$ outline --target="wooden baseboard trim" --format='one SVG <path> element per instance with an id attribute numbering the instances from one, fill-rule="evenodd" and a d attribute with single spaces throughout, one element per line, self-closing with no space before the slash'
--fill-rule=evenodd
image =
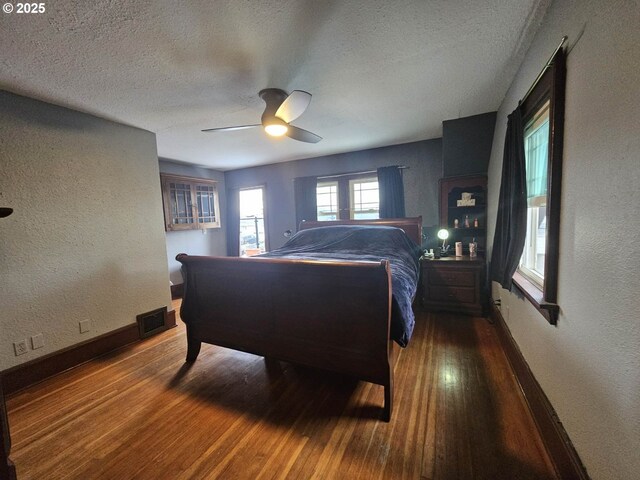
<path id="1" fill-rule="evenodd" d="M 179 284 L 172 284 L 170 287 L 171 291 L 171 295 L 173 299 L 180 298 L 182 298 L 183 295 L 184 285 L 183 283 Z"/>
<path id="2" fill-rule="evenodd" d="M 498 308 L 492 303 L 490 307 L 490 316 L 495 324 L 500 341 L 518 381 L 527 403 L 559 477 L 565 479 L 589 480 L 589 476 L 554 409 L 529 367 Z"/>
<path id="3" fill-rule="evenodd" d="M 5 395 L 10 395 L 45 379 L 130 344 L 141 340 L 138 322 L 134 323 L 96 337 L 83 342 L 8 369 L 2 372 L 2 382 Z M 176 326 L 176 310 L 170 310 L 165 317 L 165 330 Z"/>
<path id="4" fill-rule="evenodd" d="M 15 466 L 10 458 L 11 442 L 9 431 L 9 425 L 3 389 L 2 390 L 1 371 L 0 374 L 0 479 L 5 480 L 16 480 L 16 473 Z"/>
<path id="5" fill-rule="evenodd" d="M 176 327 L 176 310 L 172 310 L 167 312 L 167 314 L 165 318 L 165 325 L 166 329 Z"/>

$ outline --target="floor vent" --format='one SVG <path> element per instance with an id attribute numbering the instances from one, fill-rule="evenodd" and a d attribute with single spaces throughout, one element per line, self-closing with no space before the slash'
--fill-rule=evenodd
<path id="1" fill-rule="evenodd" d="M 167 329 L 166 323 L 167 311 L 167 307 L 162 307 L 155 310 L 141 314 L 136 317 L 139 328 L 140 338 L 145 338 L 161 332 Z"/>

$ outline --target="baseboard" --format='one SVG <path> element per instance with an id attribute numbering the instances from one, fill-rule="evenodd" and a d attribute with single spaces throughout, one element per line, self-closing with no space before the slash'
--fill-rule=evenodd
<path id="1" fill-rule="evenodd" d="M 4 394 L 2 387 L 2 383 L 0 380 L 0 479 L 5 480 L 16 480 L 16 470 L 14 465 L 10 458 L 11 442 L 9 432 L 9 425 Z"/>
<path id="2" fill-rule="evenodd" d="M 142 340 L 138 323 L 136 322 L 80 343 L 8 369 L 2 372 L 2 382 L 5 395 L 9 395 L 50 377 L 132 343 Z M 165 330 L 176 326 L 176 315 L 175 310 L 170 310 L 165 317 Z"/>
<path id="3" fill-rule="evenodd" d="M 492 304 L 490 308 L 490 315 L 496 327 L 503 348 L 508 358 L 545 445 L 560 479 L 569 479 L 588 480 L 589 476 L 549 400 L 534 376 L 497 307 Z"/>
<path id="4" fill-rule="evenodd" d="M 183 294 L 184 287 L 184 283 L 180 283 L 182 284 L 172 284 L 170 287 L 171 291 L 171 295 L 173 299 L 180 298 L 182 298 Z"/>

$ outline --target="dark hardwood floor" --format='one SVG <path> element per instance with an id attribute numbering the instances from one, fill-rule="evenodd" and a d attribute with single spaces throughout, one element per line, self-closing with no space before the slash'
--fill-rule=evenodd
<path id="1" fill-rule="evenodd" d="M 71 370 L 14 395 L 7 402 L 13 442 L 12 455 L 20 479 L 199 479 L 203 478 L 248 479 L 374 479 L 555 479 L 556 475 L 492 326 L 485 319 L 418 311 L 415 335 L 409 347 L 402 350 L 395 367 L 395 405 L 390 424 L 379 420 L 383 398 L 383 387 L 205 344 L 195 364 L 185 365 L 186 339 L 181 321 L 179 327 Z"/>

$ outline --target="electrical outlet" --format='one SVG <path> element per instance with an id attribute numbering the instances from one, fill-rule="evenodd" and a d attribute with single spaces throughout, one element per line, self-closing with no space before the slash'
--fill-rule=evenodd
<path id="1" fill-rule="evenodd" d="M 91 329 L 91 320 L 87 319 L 79 322 L 80 333 L 85 333 L 90 331 Z"/>
<path id="2" fill-rule="evenodd" d="M 38 349 L 43 347 L 44 345 L 44 340 L 43 335 L 44 334 L 40 333 L 31 337 L 31 344 L 33 350 Z"/>
<path id="3" fill-rule="evenodd" d="M 17 356 L 22 355 L 26 353 L 27 353 L 28 349 L 26 340 L 20 340 L 22 341 L 14 342 L 14 344 L 13 344 L 16 357 Z"/>

